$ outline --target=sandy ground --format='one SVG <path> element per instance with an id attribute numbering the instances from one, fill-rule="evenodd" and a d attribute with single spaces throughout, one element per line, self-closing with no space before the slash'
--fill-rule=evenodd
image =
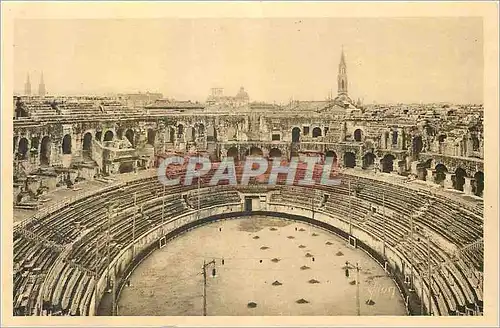
<path id="1" fill-rule="evenodd" d="M 347 278 L 344 267 L 346 261 L 360 264 L 360 315 L 406 315 L 404 303 L 394 282 L 386 276 L 382 268 L 362 251 L 349 248 L 343 240 L 325 231 L 305 224 L 277 219 L 251 217 L 218 222 L 197 228 L 169 242 L 167 246 L 155 252 L 134 271 L 131 277 L 131 285 L 123 289 L 118 304 L 118 315 L 131 315 L 190 316 L 203 314 L 203 279 L 201 274 L 203 262 L 215 260 L 216 276 L 212 277 L 213 264 L 207 267 L 207 315 L 221 316 L 232 315 L 356 315 L 356 270 L 350 270 Z M 249 307 L 250 302 L 256 303 L 256 307 Z M 301 299 L 307 302 L 296 303 Z M 370 305 L 365 303 L 371 299 Z"/>

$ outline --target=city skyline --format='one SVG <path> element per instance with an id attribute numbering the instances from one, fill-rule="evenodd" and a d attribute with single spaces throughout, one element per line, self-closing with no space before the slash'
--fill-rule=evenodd
<path id="1" fill-rule="evenodd" d="M 182 100 L 205 101 L 212 87 L 223 87 L 226 95 L 236 94 L 243 85 L 253 101 L 286 103 L 290 100 L 324 100 L 331 92 L 335 97 L 337 84 L 336 77 L 342 46 L 345 50 L 349 85 L 349 95 L 354 99 L 362 98 L 365 103 L 431 103 L 435 102 L 482 103 L 483 83 L 482 21 L 478 18 L 353 19 L 347 18 L 282 19 L 165 19 L 143 20 L 136 19 L 112 20 L 26 20 L 16 21 L 14 55 L 14 90 L 22 94 L 26 78 L 29 73 L 34 94 L 43 70 L 47 94 L 100 94 L 138 92 L 161 92 L 166 97 Z"/>

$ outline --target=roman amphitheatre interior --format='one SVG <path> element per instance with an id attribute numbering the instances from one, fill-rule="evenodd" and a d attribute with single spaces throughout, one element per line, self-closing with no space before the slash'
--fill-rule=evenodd
<path id="1" fill-rule="evenodd" d="M 43 73 L 37 91 L 30 85 L 35 76 L 27 76 L 24 90 L 13 98 L 14 208 L 14 245 L 13 304 L 15 316 L 240 315 L 483 315 L 483 215 L 484 165 L 483 106 L 479 104 L 367 104 L 352 99 L 348 91 L 349 54 L 339 48 L 334 62 L 338 69 L 331 80 L 338 91 L 321 101 L 291 100 L 285 104 L 253 101 L 243 86 L 233 97 L 214 87 L 205 101 L 174 100 L 157 93 L 128 93 L 104 96 L 60 96 L 47 93 Z M 284 174 L 279 174 L 276 183 L 267 183 L 273 172 L 271 167 L 247 184 L 240 183 L 245 163 L 254 158 L 286 165 L 295 160 L 300 162 L 297 172 L 305 176 L 309 159 L 317 159 L 314 184 L 288 183 Z M 204 158 L 212 163 L 209 172 L 187 184 L 164 185 L 159 178 L 163 162 L 174 155 L 186 159 L 186 163 L 167 167 L 168 177 L 188 178 L 188 158 Z M 209 183 L 220 164 L 232 158 L 238 183 Z M 322 184 L 316 172 L 327 166 L 333 183 Z"/>

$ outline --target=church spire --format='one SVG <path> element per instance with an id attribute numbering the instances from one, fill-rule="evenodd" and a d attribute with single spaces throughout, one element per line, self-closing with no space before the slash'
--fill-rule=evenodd
<path id="1" fill-rule="evenodd" d="M 41 73 L 41 77 L 39 87 L 39 95 L 41 96 L 45 96 L 46 94 L 46 92 L 44 80 L 43 71 Z"/>
<path id="2" fill-rule="evenodd" d="M 27 77 L 24 90 L 25 91 L 25 95 L 31 95 L 31 85 L 30 80 L 29 73 L 27 73 Z"/>
<path id="3" fill-rule="evenodd" d="M 344 51 L 342 45 L 340 64 L 339 62 L 338 79 L 338 94 L 341 95 L 347 95 L 348 91 L 348 85 L 347 72 Z"/>

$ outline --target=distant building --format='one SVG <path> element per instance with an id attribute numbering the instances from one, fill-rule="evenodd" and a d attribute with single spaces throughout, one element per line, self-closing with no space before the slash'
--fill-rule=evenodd
<path id="1" fill-rule="evenodd" d="M 148 92 L 144 93 L 138 92 L 140 93 L 119 94 L 118 96 L 121 100 L 125 102 L 128 107 L 139 107 L 141 108 L 150 105 L 163 98 L 163 93 L 152 93 Z"/>
<path id="2" fill-rule="evenodd" d="M 244 89 L 244 87 L 240 87 L 239 91 L 236 96 L 232 97 L 233 96 L 224 96 L 224 88 L 211 88 L 211 95 L 207 99 L 207 105 L 227 105 L 235 107 L 245 106 L 248 105 L 250 99 L 248 93 Z"/>
<path id="3" fill-rule="evenodd" d="M 38 92 L 39 96 L 45 96 L 46 94 L 46 88 L 45 86 L 43 73 L 42 71 Z"/>
<path id="4" fill-rule="evenodd" d="M 337 80 L 338 82 L 338 96 L 334 99 L 334 103 L 339 106 L 346 108 L 355 108 L 354 103 L 348 96 L 348 84 L 347 67 L 344 52 L 342 48 L 340 63 L 339 63 Z"/>
<path id="5" fill-rule="evenodd" d="M 24 88 L 24 94 L 28 96 L 31 95 L 31 85 L 30 80 L 29 73 L 27 74 L 27 78 Z"/>

